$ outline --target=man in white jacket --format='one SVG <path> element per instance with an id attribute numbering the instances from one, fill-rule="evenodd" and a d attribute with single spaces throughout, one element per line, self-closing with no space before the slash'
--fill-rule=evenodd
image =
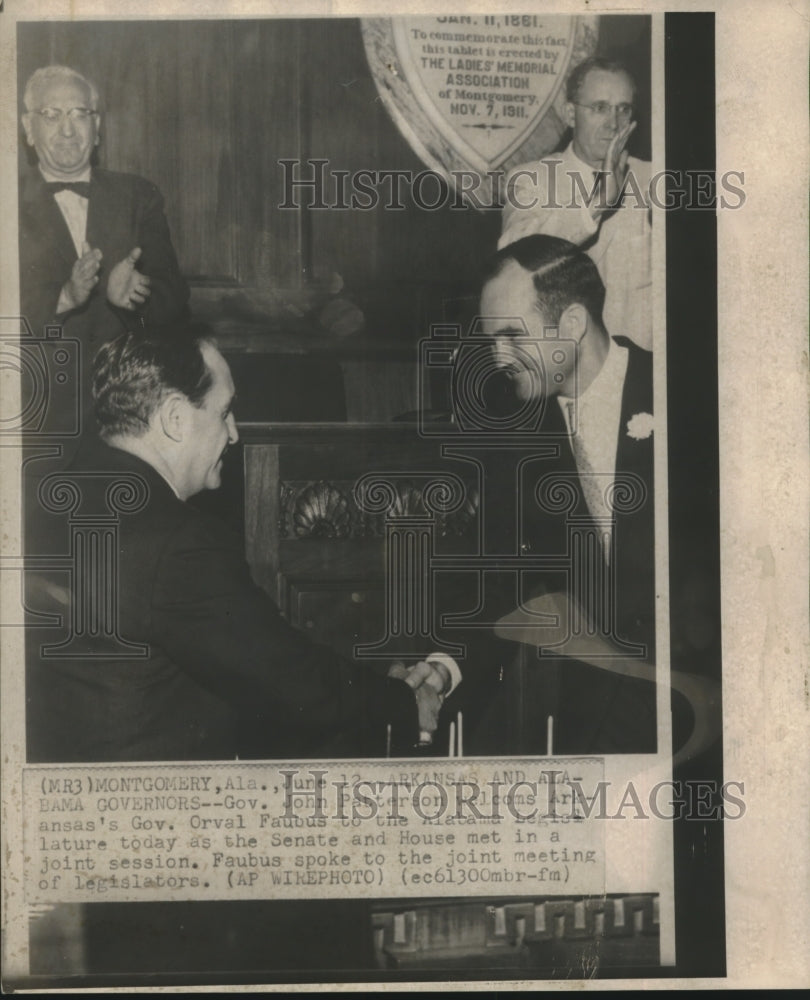
<path id="1" fill-rule="evenodd" d="M 652 349 L 651 292 L 650 163 L 629 156 L 625 147 L 636 126 L 634 118 L 635 84 L 629 72 L 619 63 L 596 57 L 577 65 L 567 81 L 565 119 L 573 132 L 572 140 L 564 151 L 515 168 L 507 175 L 500 249 L 528 235 L 541 234 L 565 238 L 587 252 L 597 267 L 607 292 L 604 315 L 606 329 L 620 332 L 646 350 Z"/>

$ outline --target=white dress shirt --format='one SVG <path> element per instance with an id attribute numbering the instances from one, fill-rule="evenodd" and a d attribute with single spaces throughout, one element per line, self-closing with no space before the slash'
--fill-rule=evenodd
<path id="1" fill-rule="evenodd" d="M 58 193 L 53 196 L 64 218 L 71 236 L 78 258 L 82 253 L 82 247 L 86 239 L 86 234 L 88 210 L 88 199 L 74 192 L 65 190 Z M 40 166 L 40 170 L 45 181 L 49 183 L 59 182 L 63 179 L 56 177 Z M 72 179 L 76 182 L 90 182 L 91 170 L 89 166 L 81 175 Z"/>
<path id="2" fill-rule="evenodd" d="M 597 522 L 608 522 L 604 532 L 610 538 L 612 511 L 608 499 L 615 481 L 617 449 L 621 418 L 622 397 L 630 351 L 611 339 L 607 355 L 600 371 L 585 391 L 576 398 L 557 396 L 568 429 L 584 495 L 591 514 Z M 610 557 L 608 544 L 605 553 L 606 560 Z"/>
<path id="3" fill-rule="evenodd" d="M 53 196 L 67 225 L 78 259 L 82 254 L 82 248 L 86 240 L 86 236 L 88 209 L 88 199 L 74 192 L 66 190 L 57 193 Z M 57 305 L 57 314 L 64 313 L 73 307 L 68 297 L 61 291 Z M 62 178 L 55 177 L 40 165 L 40 171 L 46 183 L 55 182 L 60 182 Z M 90 182 L 91 168 L 88 169 L 72 180 L 76 182 Z"/>
<path id="4" fill-rule="evenodd" d="M 631 156 L 628 160 L 628 176 L 621 206 L 614 211 L 593 217 L 580 187 L 572 183 L 571 176 L 576 176 L 588 195 L 593 187 L 594 169 L 577 157 L 570 143 L 566 150 L 518 167 L 508 173 L 499 249 L 528 235 L 542 234 L 560 237 L 584 248 L 596 265 L 607 291 L 603 316 L 608 331 L 626 336 L 646 350 L 652 350 L 652 291 L 650 206 L 649 198 L 651 164 Z"/>

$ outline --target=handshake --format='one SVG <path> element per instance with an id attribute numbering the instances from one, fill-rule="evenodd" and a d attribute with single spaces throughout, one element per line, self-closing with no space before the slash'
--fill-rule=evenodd
<path id="1" fill-rule="evenodd" d="M 413 690 L 417 703 L 420 733 L 420 744 L 425 745 L 432 743 L 433 734 L 438 726 L 439 713 L 445 699 L 461 682 L 461 672 L 455 661 L 444 653 L 432 653 L 424 661 L 420 661 L 408 668 L 400 662 L 393 663 L 388 672 L 388 676 L 404 681 Z"/>

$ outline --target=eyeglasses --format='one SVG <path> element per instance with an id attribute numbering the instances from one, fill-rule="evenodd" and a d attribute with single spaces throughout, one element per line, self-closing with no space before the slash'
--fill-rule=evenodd
<path id="1" fill-rule="evenodd" d="M 39 115 L 49 124 L 54 125 L 60 123 L 65 115 L 71 123 L 80 122 L 85 122 L 92 117 L 99 114 L 96 110 L 83 107 L 77 107 L 71 108 L 66 111 L 57 108 L 46 107 L 32 112 Z"/>
<path id="2" fill-rule="evenodd" d="M 633 106 L 628 103 L 622 103 L 613 105 L 606 101 L 598 101 L 590 104 L 582 104 L 575 102 L 576 106 L 584 108 L 588 110 L 595 116 L 601 118 L 606 119 L 610 116 L 612 109 L 616 111 L 617 121 L 626 123 L 631 120 L 633 112 Z"/>

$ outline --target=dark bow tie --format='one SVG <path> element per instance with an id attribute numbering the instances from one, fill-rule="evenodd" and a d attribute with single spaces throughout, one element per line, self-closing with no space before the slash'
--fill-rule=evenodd
<path id="1" fill-rule="evenodd" d="M 47 182 L 47 188 L 50 193 L 55 195 L 63 191 L 70 191 L 85 198 L 89 198 L 90 188 L 90 182 L 60 182 Z"/>

